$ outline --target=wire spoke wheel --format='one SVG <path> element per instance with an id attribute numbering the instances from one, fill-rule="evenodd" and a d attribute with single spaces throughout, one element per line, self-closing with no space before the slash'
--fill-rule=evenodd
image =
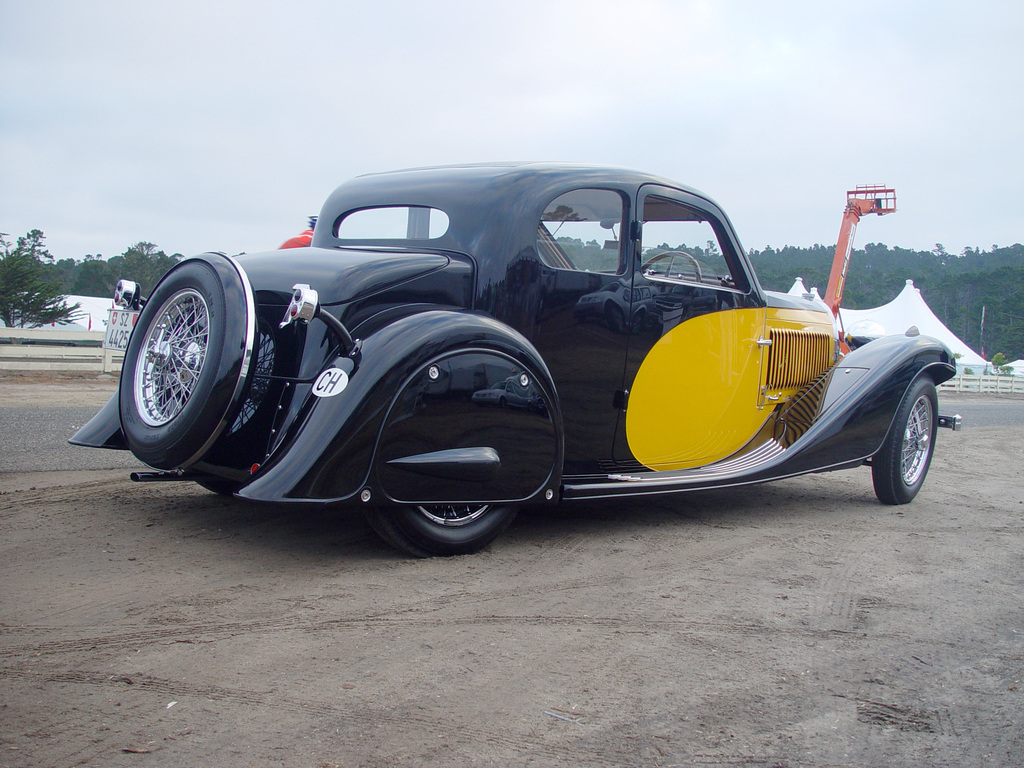
<path id="1" fill-rule="evenodd" d="M 491 505 L 487 504 L 447 504 L 443 505 L 421 505 L 414 508 L 433 523 L 444 526 L 455 527 L 468 524 L 486 514 Z"/>
<path id="2" fill-rule="evenodd" d="M 908 485 L 913 485 L 922 477 L 927 467 L 926 459 L 929 455 L 932 430 L 932 418 L 931 403 L 923 394 L 914 404 L 909 417 L 903 440 L 901 455 L 901 469 L 904 482 Z"/>
<path id="3" fill-rule="evenodd" d="M 932 458 L 937 424 L 937 394 L 933 381 L 924 377 L 913 384 L 897 410 L 892 425 L 879 450 L 871 460 L 873 485 L 878 499 L 884 503 L 895 505 L 909 503 L 917 494 L 923 485 Z"/>
<path id="4" fill-rule="evenodd" d="M 171 296 L 160 309 L 156 320 L 147 330 L 135 371 L 134 384 L 135 399 L 141 419 L 151 427 L 158 427 L 168 423 L 182 411 L 194 393 L 206 359 L 209 346 L 209 309 L 202 295 L 192 289 L 185 289 Z"/>
<path id="5" fill-rule="evenodd" d="M 259 327 L 257 331 L 257 342 L 253 368 L 255 375 L 250 383 L 246 399 L 242 403 L 239 413 L 231 429 L 232 432 L 242 427 L 254 416 L 264 400 L 270 388 L 270 377 L 273 372 L 276 352 L 272 332 L 268 327 Z"/>

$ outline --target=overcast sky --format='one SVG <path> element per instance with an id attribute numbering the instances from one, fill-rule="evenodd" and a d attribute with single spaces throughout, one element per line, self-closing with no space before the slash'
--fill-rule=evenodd
<path id="1" fill-rule="evenodd" d="M 747 249 L 835 242 L 848 188 L 881 182 L 897 188 L 899 213 L 863 220 L 856 240 L 926 250 L 941 242 L 950 252 L 1024 242 L 1024 3 L 1019 0 L 834 2 L 771 0 L 554 0 L 401 2 L 393 0 L 291 0 L 281 3 L 205 0 L 0 0 L 0 231 L 15 237 L 38 227 L 56 258 L 116 255 L 140 239 L 170 253 L 270 250 L 298 231 L 337 185 L 357 174 L 413 166 L 499 160 L 556 160 L 624 166 L 656 173 L 701 189 L 725 207 Z"/>

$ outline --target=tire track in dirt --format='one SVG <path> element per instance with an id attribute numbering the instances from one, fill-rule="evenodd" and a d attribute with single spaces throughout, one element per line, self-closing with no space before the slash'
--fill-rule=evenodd
<path id="1" fill-rule="evenodd" d="M 952 733 L 950 712 L 946 709 L 930 710 L 863 699 L 855 701 L 858 721 L 870 725 L 897 729 L 901 731 L 910 731 L 946 735 Z"/>
<path id="2" fill-rule="evenodd" d="M 517 581 L 514 576 L 506 579 L 507 587 L 483 591 L 479 589 L 461 589 L 441 595 L 435 595 L 392 608 L 390 614 L 402 614 L 426 611 L 434 612 L 456 605 L 462 608 L 475 605 L 482 605 L 496 601 L 521 599 L 525 589 L 542 591 L 547 595 L 555 593 L 571 593 L 581 590 L 600 592 L 605 588 L 622 584 L 622 575 L 618 572 L 608 572 L 595 575 L 574 576 L 565 580 L 554 574 L 555 581 Z M 683 552 L 679 562 L 655 562 L 643 569 L 647 573 L 666 573 L 715 565 L 743 556 L 749 552 L 749 541 L 700 541 L 700 550 Z M 537 570 L 527 568 L 522 571 L 529 579 L 536 579 Z M 549 563 L 552 556 L 549 550 L 536 559 Z M 576 549 L 580 544 L 566 544 L 565 550 Z M 543 573 L 551 574 L 550 566 Z M 560 565 L 565 566 L 560 559 Z"/>
<path id="3" fill-rule="evenodd" d="M 58 503 L 78 503 L 84 500 L 101 497 L 118 498 L 118 494 L 112 493 L 111 489 L 123 486 L 126 481 L 126 476 L 117 478 L 87 481 L 68 486 L 60 486 L 3 492 L 6 501 L 17 504 L 21 510 L 29 506 Z"/>
<path id="4" fill-rule="evenodd" d="M 4 674 L 38 685 L 49 684 L 86 686 L 148 692 L 176 700 L 193 699 L 260 707 L 331 720 L 331 725 L 343 725 L 348 732 L 358 734 L 370 724 L 375 728 L 385 727 L 435 732 L 439 726 L 434 716 L 416 714 L 408 710 L 399 712 L 385 706 L 371 706 L 354 694 L 351 701 L 330 703 L 292 696 L 273 690 L 260 691 L 210 684 L 199 684 L 140 675 L 113 675 L 92 671 L 39 672 L 5 668 Z M 552 744 L 543 739 L 522 733 L 512 734 L 474 726 L 472 722 L 462 721 L 459 725 L 457 741 L 501 747 L 514 754 L 526 748 L 534 759 L 555 759 L 569 763 L 579 756 L 571 744 Z M 601 754 L 589 753 L 586 764 L 613 768 L 629 763 L 630 754 L 620 749 L 611 749 Z M 348 737 L 351 746 L 359 745 L 358 737 Z M 105 745 L 97 754 L 108 752 L 110 747 Z"/>
<path id="5" fill-rule="evenodd" d="M 814 556 L 820 566 L 815 587 L 802 606 L 805 623 L 809 625 L 846 633 L 853 633 L 863 629 L 870 616 L 871 609 L 879 604 L 874 597 L 857 588 L 869 588 L 870 581 L 867 577 L 871 567 L 870 554 L 876 545 L 874 537 L 868 535 L 852 537 L 844 537 L 829 533 L 819 534 Z"/>
<path id="6" fill-rule="evenodd" d="M 756 635 L 769 629 L 765 624 L 683 619 L 660 619 L 638 614 L 602 617 L 598 616 L 500 613 L 481 614 L 458 618 L 446 618 L 441 614 L 452 607 L 463 611 L 500 601 L 516 601 L 521 599 L 524 589 L 542 591 L 546 594 L 571 593 L 583 590 L 602 592 L 608 587 L 621 584 L 621 574 L 612 572 L 598 576 L 581 576 L 562 581 L 524 584 L 513 579 L 506 580 L 501 588 L 484 590 L 470 588 L 401 603 L 361 616 L 328 619 L 281 617 L 235 621 L 176 622 L 171 626 L 141 627 L 110 634 L 82 635 L 88 628 L 76 627 L 77 639 L 44 641 L 30 646 L 11 645 L 4 650 L 8 656 L 29 653 L 54 654 L 162 643 L 210 642 L 244 634 L 301 631 L 306 633 L 429 626 L 520 625 L 591 627 L 643 634 L 652 630 L 696 634 L 710 631 L 736 635 Z M 749 542 L 741 540 L 700 542 L 701 550 L 686 553 L 682 559 L 685 568 L 708 567 L 742 556 L 748 551 Z M 70 628 L 54 625 L 35 624 L 19 626 L 0 626 L 0 638 L 23 633 L 50 636 L 68 632 Z M 152 606 L 140 606 L 133 611 L 134 618 L 151 617 Z M 658 570 L 669 571 L 684 566 L 670 561 Z M 830 630 L 816 634 L 823 637 L 836 634 Z M 202 596 L 191 596 L 190 601 L 199 600 Z M 802 628 L 796 635 L 808 634 Z"/>
<path id="7" fill-rule="evenodd" d="M 534 626 L 590 628 L 648 635 L 653 631 L 702 636 L 709 633 L 760 637 L 766 634 L 799 637 L 829 638 L 852 633 L 841 630 L 771 626 L 756 622 L 705 621 L 686 619 L 655 619 L 645 616 L 596 616 L 508 614 L 449 618 L 445 620 L 434 617 L 387 616 L 344 619 L 270 619 L 221 623 L 202 623 L 130 630 L 114 633 L 22 644 L 13 643 L 2 648 L 4 657 L 29 656 L 37 658 L 105 649 L 132 648 L 158 643 L 206 643 L 238 636 L 287 632 L 321 633 L 359 630 L 484 626 Z M 27 625 L 0 629 L 0 636 L 57 634 L 68 630 L 62 628 Z"/>

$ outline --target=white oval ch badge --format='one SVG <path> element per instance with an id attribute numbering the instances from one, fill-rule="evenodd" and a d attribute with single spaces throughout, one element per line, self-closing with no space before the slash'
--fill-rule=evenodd
<path id="1" fill-rule="evenodd" d="M 345 371 L 337 368 L 329 368 L 321 373 L 316 380 L 313 386 L 313 394 L 319 397 L 330 397 L 338 394 L 345 390 L 348 384 L 349 379 Z"/>

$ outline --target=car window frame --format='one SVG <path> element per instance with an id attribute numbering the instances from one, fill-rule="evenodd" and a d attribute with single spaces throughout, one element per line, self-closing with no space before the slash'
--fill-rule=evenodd
<path id="1" fill-rule="evenodd" d="M 548 199 L 540 209 L 537 222 L 537 241 L 535 246 L 538 259 L 545 268 L 558 272 L 595 275 L 621 278 L 629 273 L 630 258 L 628 257 L 632 216 L 632 198 L 621 188 L 599 184 L 584 184 L 559 191 Z M 593 191 L 614 193 L 621 201 L 621 215 L 619 220 L 618 247 L 618 262 L 615 271 L 599 271 L 580 269 L 566 259 L 569 266 L 561 266 L 551 263 L 542 255 L 541 236 L 540 231 L 542 227 L 551 239 L 552 244 L 557 245 L 557 238 L 544 225 L 543 215 L 554 202 L 563 196 L 580 191 Z M 567 257 L 563 249 L 559 245 L 558 252 Z"/>
<path id="2" fill-rule="evenodd" d="M 638 189 L 634 216 L 637 222 L 635 247 L 637 271 L 649 281 L 673 285 L 686 285 L 747 295 L 757 292 L 751 269 L 738 248 L 724 214 L 720 214 L 709 202 L 695 195 L 657 184 L 644 184 Z M 667 201 L 693 211 L 709 224 L 714 233 L 723 258 L 731 274 L 733 285 L 725 285 L 657 274 L 649 275 L 643 273 L 643 238 L 644 212 L 647 199 L 652 197 Z"/>
<path id="3" fill-rule="evenodd" d="M 377 205 L 367 205 L 349 209 L 336 216 L 332 225 L 332 235 L 337 245 L 346 246 L 365 244 L 378 245 L 390 247 L 406 247 L 410 245 L 423 244 L 436 245 L 449 237 L 453 226 L 451 214 L 446 210 L 435 205 L 396 203 Z M 406 233 L 404 237 L 345 237 L 342 233 L 342 228 L 345 222 L 356 217 L 361 217 L 369 212 L 390 211 L 406 211 Z M 429 229 L 435 212 L 442 215 L 445 221 L 444 230 L 438 235 L 430 236 Z M 421 237 L 411 230 L 422 226 L 425 217 L 428 237 Z M 419 212 L 418 216 L 413 216 L 413 211 Z"/>

